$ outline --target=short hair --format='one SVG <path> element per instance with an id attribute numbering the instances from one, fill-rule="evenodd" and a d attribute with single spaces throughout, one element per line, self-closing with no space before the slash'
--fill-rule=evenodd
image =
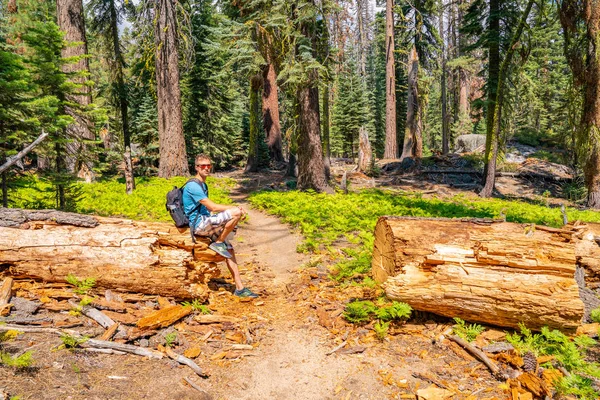
<path id="1" fill-rule="evenodd" d="M 204 153 L 199 153 L 195 158 L 195 163 L 197 163 L 201 160 L 207 160 L 212 162 L 211 158 L 206 154 Z"/>

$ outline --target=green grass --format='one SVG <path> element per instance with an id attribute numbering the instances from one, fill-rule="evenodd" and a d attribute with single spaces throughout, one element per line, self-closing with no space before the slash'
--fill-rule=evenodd
<path id="1" fill-rule="evenodd" d="M 76 191 L 79 195 L 75 202 L 74 211 L 79 213 L 121 217 L 140 220 L 172 222 L 165 208 L 166 193 L 175 186 L 182 186 L 188 178 L 180 177 L 170 179 L 156 178 L 136 178 L 136 190 L 130 195 L 125 194 L 125 182 L 121 179 L 103 180 L 93 183 L 75 183 Z M 34 175 L 26 175 L 17 182 L 17 189 L 10 191 L 11 207 L 33 209 L 56 208 L 54 191 L 51 185 L 46 181 Z M 209 176 L 208 181 L 211 200 L 221 204 L 231 204 L 227 194 L 235 183 L 232 179 L 217 179 Z"/>
<path id="2" fill-rule="evenodd" d="M 344 195 L 340 193 L 332 195 L 296 191 L 282 192 L 260 192 L 250 195 L 250 202 L 255 206 L 281 218 L 285 222 L 297 227 L 306 239 L 297 250 L 307 252 L 320 252 L 335 247 L 342 248 L 343 253 L 338 262 L 334 278 L 342 281 L 356 274 L 365 274 L 370 271 L 371 259 L 374 238 L 373 231 L 379 217 L 385 215 L 422 217 L 477 218 L 499 218 L 503 210 L 508 222 L 529 223 L 558 227 L 562 225 L 562 216 L 559 208 L 549 208 L 543 205 L 511 200 L 468 198 L 460 195 L 449 199 L 425 199 L 417 194 L 400 194 L 390 191 L 371 189 Z M 569 221 L 579 220 L 593 222 L 600 222 L 600 213 L 567 208 Z"/>

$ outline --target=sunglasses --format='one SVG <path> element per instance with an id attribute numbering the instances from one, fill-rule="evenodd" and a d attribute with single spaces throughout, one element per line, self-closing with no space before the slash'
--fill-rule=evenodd
<path id="1" fill-rule="evenodd" d="M 211 168 L 211 164 L 196 164 L 196 167 L 201 167 L 199 168 L 207 169 Z"/>

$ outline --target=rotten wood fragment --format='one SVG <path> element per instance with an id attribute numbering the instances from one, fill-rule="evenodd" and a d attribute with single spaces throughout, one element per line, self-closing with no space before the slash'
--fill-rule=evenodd
<path id="1" fill-rule="evenodd" d="M 111 339 L 117 331 L 120 325 L 118 322 L 116 322 L 105 331 L 100 338 L 100 340 L 106 341 L 110 341 Z"/>
<path id="2" fill-rule="evenodd" d="M 208 324 L 227 323 L 225 322 L 236 324 L 242 321 L 240 318 L 228 316 L 220 315 L 207 314 L 205 315 L 198 315 L 194 317 L 194 320 L 201 324 Z"/>
<path id="3" fill-rule="evenodd" d="M 192 312 L 192 307 L 190 306 L 174 305 L 158 310 L 139 320 L 136 325 L 141 329 L 149 329 L 147 330 L 163 328 L 171 325 Z"/>

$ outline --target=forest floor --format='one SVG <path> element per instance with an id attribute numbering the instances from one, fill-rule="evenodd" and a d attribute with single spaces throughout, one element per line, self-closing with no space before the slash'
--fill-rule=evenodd
<path id="1" fill-rule="evenodd" d="M 331 281 L 325 263 L 318 258 L 296 253 L 296 247 L 303 239 L 276 218 L 253 209 L 245 200 L 249 192 L 260 188 L 286 185 L 281 173 L 263 173 L 247 177 L 238 171 L 225 174 L 241 182 L 232 197 L 249 211 L 249 217 L 239 230 L 235 243 L 243 281 L 262 297 L 244 302 L 230 294 L 233 288 L 228 271 L 223 267 L 223 278 L 212 281 L 209 305 L 213 315 L 233 317 L 233 321 L 201 326 L 188 319 L 168 329 L 178 334 L 172 348 L 179 353 L 194 354 L 196 362 L 208 376 L 201 379 L 188 368 L 166 358 L 156 360 L 133 355 L 99 354 L 81 350 L 58 349 L 62 343 L 58 335 L 46 333 L 26 333 L 5 344 L 4 349 L 13 355 L 31 350 L 36 361 L 33 367 L 17 370 L 0 366 L 0 390 L 23 399 L 341 399 L 510 399 L 508 387 L 494 378 L 482 364 L 453 342 L 441 338 L 454 321 L 415 311 L 410 321 L 391 328 L 386 338 L 379 341 L 370 325 L 358 326 L 347 323 L 342 317 L 345 304 L 350 300 L 375 298 L 380 294 L 376 290 L 355 286 L 341 286 Z M 387 186 L 395 179 L 397 188 L 441 194 L 467 190 L 454 188 L 451 183 L 421 181 L 412 185 L 408 176 L 383 176 L 377 180 L 356 174 L 351 180 L 354 187 Z M 479 346 L 502 339 L 504 331 L 489 329 L 477 339 Z M 73 317 L 63 311 L 62 316 L 64 324 L 86 317 Z M 38 317 L 56 316 L 56 312 L 40 310 Z M 86 319 L 83 329 L 90 329 L 96 324 Z M 196 384 L 203 392 L 191 387 L 184 377 Z"/>

